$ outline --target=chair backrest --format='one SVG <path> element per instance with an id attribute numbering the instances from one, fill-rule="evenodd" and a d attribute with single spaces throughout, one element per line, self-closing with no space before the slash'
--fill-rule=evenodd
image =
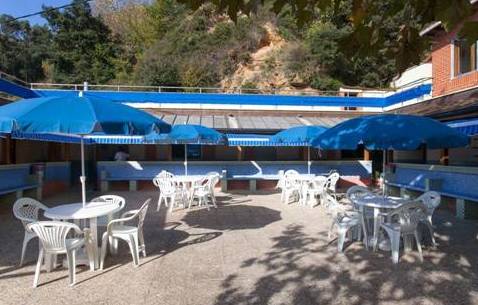
<path id="1" fill-rule="evenodd" d="M 138 211 L 138 228 L 142 229 L 144 222 L 147 212 L 148 208 L 151 201 L 151 198 L 150 198 L 146 200 Z"/>
<path id="2" fill-rule="evenodd" d="M 388 214 L 393 221 L 398 221 L 400 224 L 400 228 L 401 232 L 406 233 L 413 233 L 416 229 L 419 222 L 426 216 L 427 210 L 426 206 L 421 202 L 416 201 L 412 201 L 402 205 Z"/>
<path id="3" fill-rule="evenodd" d="M 153 180 L 153 184 L 157 187 L 158 187 L 160 192 L 166 194 L 171 194 L 175 192 L 176 188 L 176 184 L 173 179 L 174 177 L 175 176 L 170 173 L 165 171 L 162 171 L 161 173 L 156 176 Z"/>
<path id="4" fill-rule="evenodd" d="M 209 172 L 205 175 L 208 176 L 218 176 L 220 179 L 221 174 L 217 172 L 213 171 Z"/>
<path id="5" fill-rule="evenodd" d="M 326 188 L 334 192 L 336 191 L 336 185 L 340 177 L 340 175 L 336 172 L 334 172 L 327 177 Z"/>
<path id="6" fill-rule="evenodd" d="M 50 252 L 61 252 L 66 250 L 66 239 L 70 230 L 74 230 L 78 234 L 82 233 L 81 229 L 75 224 L 67 222 L 55 221 L 40 221 L 28 224 L 27 227 L 34 232 L 38 236 L 45 251 Z"/>
<path id="7" fill-rule="evenodd" d="M 299 172 L 295 170 L 290 169 L 290 170 L 285 171 L 284 176 L 297 175 L 299 175 Z"/>
<path id="8" fill-rule="evenodd" d="M 93 198 L 90 202 L 99 202 L 114 203 L 119 205 L 119 210 L 121 210 L 124 208 L 125 204 L 125 200 L 123 197 L 115 195 L 104 195 L 97 197 Z"/>
<path id="9" fill-rule="evenodd" d="M 313 188 L 317 190 L 323 190 L 327 181 L 327 178 L 323 176 L 316 176 L 312 181 Z"/>
<path id="10" fill-rule="evenodd" d="M 434 191 L 428 191 L 423 194 L 414 200 L 419 201 L 421 201 L 427 208 L 427 215 L 431 216 L 436 208 L 437 208 L 441 201 L 441 197 L 439 193 Z"/>
<path id="11" fill-rule="evenodd" d="M 343 209 L 336 199 L 330 194 L 326 191 L 323 195 L 323 200 L 324 205 L 327 210 L 327 214 L 328 214 L 334 218 L 341 212 L 343 212 Z"/>
<path id="12" fill-rule="evenodd" d="M 210 184 L 211 192 L 214 192 L 214 189 L 217 184 L 220 180 L 220 176 L 218 173 L 217 175 L 215 174 L 212 175 L 208 174 L 208 175 L 210 178 Z"/>
<path id="13" fill-rule="evenodd" d="M 17 219 L 21 220 L 24 227 L 28 224 L 34 222 L 38 221 L 39 217 L 39 212 L 40 210 L 44 211 L 48 209 L 45 205 L 34 199 L 26 197 L 16 200 L 13 206 L 13 211 L 14 215 Z"/>
<path id="14" fill-rule="evenodd" d="M 153 183 L 156 187 L 160 188 L 161 183 L 159 182 L 166 180 L 171 180 L 174 178 L 174 174 L 171 173 L 164 170 L 163 170 L 154 178 L 153 179 Z"/>

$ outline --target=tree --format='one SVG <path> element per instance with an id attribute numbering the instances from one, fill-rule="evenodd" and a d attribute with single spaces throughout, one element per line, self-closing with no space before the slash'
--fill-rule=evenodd
<path id="1" fill-rule="evenodd" d="M 0 70 L 21 78 L 29 82 L 41 80 L 44 76 L 42 66 L 42 62 L 48 57 L 50 52 L 51 36 L 47 28 L 43 26 L 35 26 L 31 27 L 27 21 L 19 21 L 13 20 L 13 17 L 6 15 L 0 15 Z"/>
<path id="2" fill-rule="evenodd" d="M 411 65 L 419 62 L 422 54 L 429 46 L 426 40 L 419 35 L 420 30 L 426 25 L 440 20 L 447 31 L 451 30 L 458 24 L 469 17 L 473 13 L 470 0 L 390 0 L 386 1 L 366 0 L 273 0 L 269 1 L 229 0 L 179 0 L 195 10 L 209 2 L 215 3 L 220 10 L 227 13 L 234 21 L 241 13 L 250 14 L 257 11 L 263 3 L 272 3 L 271 10 L 278 14 L 285 11 L 293 16 L 299 26 L 313 22 L 323 15 L 331 12 L 335 15 L 340 15 L 343 5 L 351 5 L 351 10 L 346 16 L 352 25 L 350 33 L 342 42 L 342 50 L 375 55 L 386 47 L 388 48 L 387 57 L 394 59 L 397 70 L 402 71 Z M 413 23 L 408 23 L 405 18 L 395 29 L 398 38 L 392 43 L 387 38 L 388 32 L 384 30 L 390 20 L 407 11 L 407 16 Z M 478 39 L 478 22 L 466 22 L 461 32 L 462 36 L 466 36 L 473 40 Z"/>
<path id="3" fill-rule="evenodd" d="M 45 11 L 43 16 L 47 21 L 53 37 L 52 53 L 49 62 L 53 66 L 54 74 L 54 81 L 66 83 L 79 83 L 84 81 L 88 81 L 92 83 L 106 83 L 115 78 L 115 61 L 118 57 L 120 49 L 118 42 L 114 40 L 109 29 L 102 21 L 100 17 L 93 16 L 89 4 L 81 0 L 74 0 L 73 5 L 61 11 L 57 10 L 48 10 L 48 7 L 42 7 Z"/>

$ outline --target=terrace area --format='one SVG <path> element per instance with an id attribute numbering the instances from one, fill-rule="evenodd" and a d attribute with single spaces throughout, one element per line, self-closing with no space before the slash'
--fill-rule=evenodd
<path id="1" fill-rule="evenodd" d="M 476 221 L 459 220 L 447 211 L 439 209 L 434 214 L 435 235 L 438 247 L 424 246 L 424 263 L 419 263 L 417 251 L 412 251 L 401 256 L 401 263 L 392 265 L 389 252 L 366 250 L 361 242 L 355 242 L 346 247 L 344 253 L 337 252 L 336 241 L 328 242 L 327 233 L 330 221 L 322 206 L 315 208 L 281 203 L 278 193 L 247 194 L 243 192 L 216 193 L 218 209 L 204 209 L 180 210 L 168 215 L 166 208 L 156 211 L 157 191 L 116 192 L 126 199 L 126 210 L 137 208 L 146 198 L 153 198 L 144 226 L 147 257 L 141 257 L 139 267 L 134 268 L 126 244 L 120 243 L 119 254 L 107 257 L 104 270 L 92 272 L 81 266 L 77 269 L 77 284 L 72 288 L 66 285 L 68 276 L 67 269 L 58 268 L 49 273 L 42 271 L 38 288 L 31 289 L 37 254 L 37 241 L 31 241 L 24 267 L 17 267 L 23 233 L 22 224 L 11 215 L 11 206 L 2 204 L 0 214 L 2 246 L 0 250 L 0 288 L 2 292 L 2 304 L 192 304 L 436 304 L 478 304 L 478 225 Z M 79 201 L 79 190 L 72 190 L 48 198 L 44 203 L 50 207 L 63 202 Z"/>

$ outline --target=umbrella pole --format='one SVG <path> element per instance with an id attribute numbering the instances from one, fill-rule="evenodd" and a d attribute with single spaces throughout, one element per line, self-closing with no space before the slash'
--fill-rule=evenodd
<path id="1" fill-rule="evenodd" d="M 184 160 L 185 172 L 186 177 L 188 174 L 188 167 L 187 152 L 187 144 L 184 144 L 185 162 Z"/>
<path id="2" fill-rule="evenodd" d="M 383 196 L 385 196 L 385 192 L 386 174 L 386 168 L 385 170 L 386 164 L 386 157 L 387 151 L 385 148 L 383 151 L 383 159 L 382 176 L 382 190 Z"/>
<path id="3" fill-rule="evenodd" d="M 310 152 L 310 146 L 307 146 L 307 150 L 308 154 L 307 153 L 308 160 L 307 165 L 308 163 L 308 174 L 312 173 L 311 172 L 311 167 Z"/>
<path id="4" fill-rule="evenodd" d="M 82 195 L 82 201 L 83 207 L 85 206 L 86 202 L 86 185 L 85 166 L 85 160 L 84 143 L 84 139 L 82 135 L 80 140 L 81 154 L 81 174 L 80 178 Z"/>

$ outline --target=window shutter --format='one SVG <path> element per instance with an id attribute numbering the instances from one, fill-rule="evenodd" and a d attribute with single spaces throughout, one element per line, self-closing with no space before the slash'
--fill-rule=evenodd
<path id="1" fill-rule="evenodd" d="M 471 43 L 470 50 L 470 67 L 470 71 L 476 70 L 476 42 L 472 44 Z"/>
<path id="2" fill-rule="evenodd" d="M 460 62 L 459 57 L 460 59 L 460 54 L 459 41 L 454 41 L 454 60 L 453 58 L 454 67 L 453 76 L 455 76 L 459 75 L 460 67 Z"/>

